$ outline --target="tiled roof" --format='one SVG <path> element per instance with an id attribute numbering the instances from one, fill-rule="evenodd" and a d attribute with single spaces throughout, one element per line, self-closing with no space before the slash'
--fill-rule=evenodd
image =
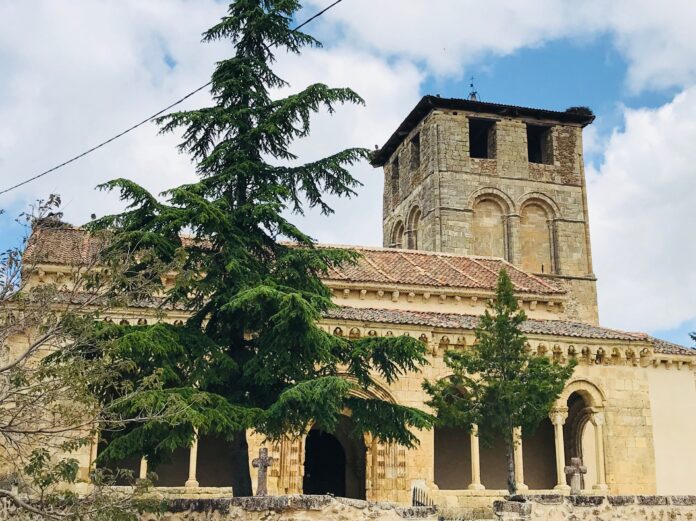
<path id="1" fill-rule="evenodd" d="M 362 247 L 321 245 L 354 249 L 362 255 L 354 265 L 347 263 L 337 269 L 331 269 L 328 280 L 389 285 L 408 285 L 413 286 L 463 288 L 489 292 L 494 290 L 499 270 L 504 267 L 509 274 L 517 293 L 536 295 L 561 295 L 566 293 L 551 283 L 529 274 L 500 259 L 409 250 Z M 39 229 L 32 235 L 25 256 L 35 262 L 66 265 L 89 262 L 98 251 L 100 244 L 83 229 L 66 226 Z"/>
<path id="2" fill-rule="evenodd" d="M 25 262 L 67 265 L 75 265 L 89 263 L 99 251 L 102 243 L 96 238 L 88 234 L 85 230 L 67 225 L 54 226 L 56 227 L 35 228 L 28 242 L 24 255 Z"/>
<path id="3" fill-rule="evenodd" d="M 541 295 L 562 295 L 564 291 L 544 280 L 521 270 L 501 259 L 398 249 L 359 247 L 351 247 L 362 255 L 355 265 L 345 264 L 338 269 L 330 270 L 328 280 L 364 283 L 376 283 L 388 285 L 404 285 L 476 289 L 490 292 L 495 289 L 498 273 L 503 267 L 508 272 L 517 293 Z"/>
<path id="4" fill-rule="evenodd" d="M 666 354 L 681 355 L 692 356 L 696 356 L 696 349 L 686 347 L 663 340 L 652 337 L 648 337 L 653 343 L 656 352 Z"/>
<path id="5" fill-rule="evenodd" d="M 324 313 L 324 318 L 372 323 L 379 323 L 401 325 L 427 326 L 429 327 L 474 330 L 480 317 L 474 315 L 367 308 L 335 307 Z M 639 341 L 649 341 L 654 345 L 654 352 L 671 355 L 696 356 L 696 349 L 688 348 L 649 336 L 644 333 L 629 332 L 569 321 L 529 319 L 521 326 L 525 334 L 539 334 L 566 337 L 608 340 Z M 159 299 L 130 303 L 131 308 L 154 308 L 159 307 L 163 309 L 185 311 L 180 305 L 174 306 Z M 77 304 L 84 304 L 89 295 L 67 293 L 60 296 L 62 301 Z"/>
<path id="6" fill-rule="evenodd" d="M 466 315 L 451 313 L 445 313 L 364 308 L 338 307 L 329 310 L 326 314 L 326 318 L 367 322 L 412 325 L 421 325 L 440 328 L 467 329 L 474 329 L 478 323 L 479 317 L 474 315 Z M 529 334 L 541 334 L 583 338 L 614 340 L 641 341 L 650 338 L 644 333 L 632 333 L 575 322 L 555 320 L 548 320 L 528 319 L 522 326 L 523 332 Z"/>

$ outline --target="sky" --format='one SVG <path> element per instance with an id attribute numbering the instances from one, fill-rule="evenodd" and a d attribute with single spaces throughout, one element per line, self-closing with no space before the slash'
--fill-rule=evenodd
<path id="1" fill-rule="evenodd" d="M 364 97 L 366 105 L 341 107 L 333 116 L 323 113 L 313 118 L 313 133 L 292 148 L 305 162 L 350 146 L 381 146 L 423 94 L 466 98 L 472 75 L 481 100 L 557 110 L 580 105 L 592 107 L 598 119 L 584 131 L 584 141 L 594 270 L 598 278 L 600 321 L 605 326 L 648 333 L 689 346 L 688 332 L 696 330 L 696 254 L 694 198 L 696 181 L 696 3 L 691 0 L 488 0 L 344 0 L 304 29 L 325 44 L 296 56 L 278 55 L 277 70 L 294 92 L 314 82 L 351 87 Z M 225 13 L 226 2 L 209 0 L 0 0 L 0 190 L 64 161 L 154 113 L 208 81 L 216 61 L 233 53 L 230 43 L 202 44 L 199 36 Z M 123 208 L 117 196 L 94 190 L 99 183 L 118 177 L 129 177 L 154 192 L 196 179 L 192 163 L 177 151 L 178 135 L 159 135 L 155 124 L 147 124 L 95 153 L 0 198 L 0 251 L 19 242 L 22 231 L 13 219 L 35 201 L 56 192 L 61 195 L 65 220 L 77 224 Z M 334 214 L 327 217 L 311 211 L 295 221 L 320 242 L 381 246 L 382 172 L 362 163 L 352 171 L 363 184 L 354 199 L 333 201 Z M 332 2 L 328 0 L 307 0 L 295 19 L 302 21 Z M 204 90 L 180 105 L 194 109 L 211 103 Z"/>

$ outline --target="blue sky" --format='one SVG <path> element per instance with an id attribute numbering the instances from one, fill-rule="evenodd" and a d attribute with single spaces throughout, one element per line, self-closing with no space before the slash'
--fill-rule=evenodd
<path id="1" fill-rule="evenodd" d="M 689 331 L 696 330 L 696 275 L 690 261 L 696 254 L 690 196 L 696 186 L 696 127 L 696 46 L 691 35 L 696 13 L 690 3 L 676 1 L 657 7 L 647 0 L 575 3 L 563 0 L 494 1 L 481 13 L 474 1 L 440 0 L 438 12 L 447 16 L 432 17 L 426 2 L 406 0 L 397 13 L 388 0 L 347 0 L 305 29 L 323 39 L 324 49 L 308 51 L 301 59 L 281 56 L 277 68 L 297 88 L 314 81 L 353 86 L 367 99 L 366 107 L 341 109 L 335 118 L 316 117 L 314 137 L 298 144 L 297 151 L 307 158 L 345 146 L 382 144 L 422 94 L 465 98 L 472 74 L 481 100 L 561 110 L 573 105 L 591 106 L 598 119 L 584 134 L 595 270 L 599 278 L 600 314 L 603 325 L 647 332 L 690 346 Z M 229 46 L 199 44 L 199 34 L 224 12 L 224 5 L 214 1 L 159 0 L 143 3 L 133 0 L 94 2 L 78 0 L 57 8 L 46 2 L 0 3 L 0 17 L 10 22 L 0 41 L 0 189 L 62 161 L 139 120 L 208 80 L 214 61 L 229 52 Z M 0 196 L 0 249 L 16 244 L 22 231 L 12 219 L 32 201 L 56 191 L 62 194 L 67 219 L 76 223 L 120 208 L 117 199 L 93 191 L 95 184 L 122 175 L 136 179 L 155 191 L 194 178 L 190 163 L 175 152 L 176 136 L 158 137 L 154 126 L 146 126 L 107 148 L 8 196 Z M 354 202 L 336 201 L 336 214 L 326 219 L 311 212 L 301 223 L 317 240 L 350 244 L 381 244 L 381 173 L 361 164 L 355 172 L 365 185 Z M 328 4 L 326 0 L 309 0 L 298 20 Z M 189 100 L 187 107 L 208 102 L 204 93 Z M 16 32 L 31 20 L 29 34 Z M 52 41 L 51 46 L 37 46 L 35 41 Z M 95 21 L 109 18 L 107 29 Z M 466 12 L 466 25 L 457 17 Z"/>

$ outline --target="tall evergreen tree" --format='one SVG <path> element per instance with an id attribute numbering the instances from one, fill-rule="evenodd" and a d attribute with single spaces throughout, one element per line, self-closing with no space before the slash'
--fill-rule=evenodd
<path id="1" fill-rule="evenodd" d="M 434 382 L 426 382 L 423 387 L 432 398 L 428 403 L 437 411 L 437 424 L 448 427 L 463 427 L 471 432 L 473 425 L 478 425 L 478 433 L 484 443 L 492 443 L 494 436 L 501 436 L 505 443 L 507 462 L 507 487 L 511 494 L 516 491 L 514 460 L 514 427 L 522 427 L 523 436 L 531 434 L 548 413 L 574 369 L 575 361 L 564 364 L 546 357 L 534 355 L 525 350 L 526 338 L 519 328 L 527 318 L 524 311 L 519 309 L 510 278 L 502 269 L 498 279 L 495 299 L 490 302 L 475 331 L 476 343 L 470 348 L 445 352 L 445 363 L 454 373 L 450 378 Z"/>
<path id="2" fill-rule="evenodd" d="M 350 409 L 357 435 L 367 432 L 384 441 L 412 445 L 416 440 L 412 430 L 431 426 L 431 417 L 419 410 L 354 395 L 354 388 L 371 389 L 376 375 L 389 383 L 426 363 L 423 344 L 408 337 L 349 340 L 326 333 L 317 325 L 323 312 L 332 305 L 329 292 L 320 279 L 330 267 L 356 260 L 354 252 L 320 247 L 286 218 L 288 214 L 302 214 L 305 208 L 318 208 L 325 214 L 332 213 L 325 196 L 351 197 L 358 183 L 346 168 L 367 157 L 366 149 L 351 148 L 314 162 L 296 165 L 290 143 L 310 133 L 310 116 L 323 108 L 332 113 L 337 104 L 364 102 L 351 89 L 314 84 L 297 93 L 274 99 L 268 91 L 287 86 L 271 69 L 276 50 L 298 54 L 303 47 L 320 45 L 314 38 L 288 27 L 300 5 L 296 0 L 236 0 L 229 7 L 227 16 L 204 34 L 204 41 L 227 39 L 234 43 L 235 55 L 218 63 L 211 79 L 214 105 L 161 117 L 164 133 L 184 129 L 180 149 L 195 160 L 199 181 L 167 190 L 164 203 L 130 180 L 117 179 L 102 186 L 120 191 L 121 199 L 129 201 L 126 212 L 97 220 L 91 226 L 115 232 L 115 248 L 143 252 L 143 258 L 178 264 L 173 285 L 161 287 L 167 304 L 188 308 L 193 314 L 183 328 L 160 324 L 142 327 L 106 326 L 103 333 L 114 340 L 109 357 L 132 360 L 131 370 L 123 374 L 124 379 L 152 381 L 152 391 L 122 405 L 134 413 L 141 405 L 177 400 L 189 404 L 178 417 L 139 425 L 116 433 L 101 458 L 114 459 L 144 453 L 154 467 L 177 447 L 190 444 L 194 431 L 221 434 L 236 444 L 230 459 L 235 474 L 234 490 L 237 495 L 251 494 L 245 429 L 253 429 L 272 438 L 303 433 L 311 424 L 332 432 L 344 408 Z M 141 276 L 148 271 L 148 262 L 132 265 L 132 272 Z M 112 390 L 100 390 L 104 400 L 115 398 Z"/>

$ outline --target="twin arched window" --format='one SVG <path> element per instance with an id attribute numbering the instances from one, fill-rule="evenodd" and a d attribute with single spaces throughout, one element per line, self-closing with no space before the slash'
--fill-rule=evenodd
<path id="1" fill-rule="evenodd" d="M 522 203 L 519 218 L 519 237 L 520 251 L 516 253 L 511 251 L 510 234 L 508 218 L 514 211 L 508 202 L 496 194 L 483 194 L 473 202 L 473 217 L 470 248 L 471 254 L 501 258 L 514 262 L 518 259 L 523 270 L 532 273 L 556 273 L 554 249 L 554 238 L 553 223 L 555 213 L 550 203 L 538 198 L 531 198 Z"/>
<path id="2" fill-rule="evenodd" d="M 416 206 L 411 209 L 408 216 L 405 227 L 403 221 L 397 221 L 392 230 L 390 243 L 391 247 L 395 248 L 422 249 L 422 241 L 420 228 L 421 214 L 420 208 Z"/>

